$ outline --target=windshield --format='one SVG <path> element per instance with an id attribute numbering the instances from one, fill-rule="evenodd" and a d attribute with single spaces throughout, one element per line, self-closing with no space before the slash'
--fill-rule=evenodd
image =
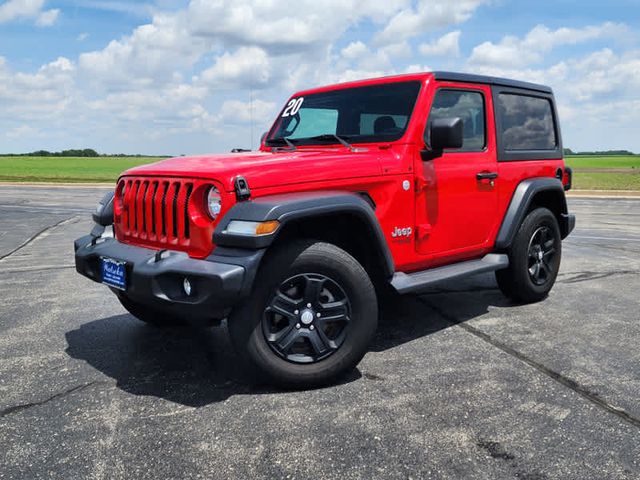
<path id="1" fill-rule="evenodd" d="M 420 87 L 420 81 L 408 81 L 353 88 L 348 88 L 291 98 L 285 106 L 267 139 L 266 144 L 270 146 L 305 145 L 327 143 L 341 143 L 345 141 L 352 143 L 382 142 L 398 140 L 405 133 Z"/>

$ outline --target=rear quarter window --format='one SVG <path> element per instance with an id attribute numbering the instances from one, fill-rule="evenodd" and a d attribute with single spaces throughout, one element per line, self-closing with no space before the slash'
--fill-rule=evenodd
<path id="1" fill-rule="evenodd" d="M 498 113 L 501 117 L 501 131 L 499 132 L 504 150 L 508 151 L 531 150 L 554 150 L 558 148 L 558 142 L 552 106 L 551 101 L 547 98 L 509 93 L 499 93 L 497 102 Z"/>

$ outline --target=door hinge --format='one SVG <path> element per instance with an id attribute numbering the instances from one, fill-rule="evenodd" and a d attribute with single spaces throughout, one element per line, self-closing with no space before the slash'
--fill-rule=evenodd
<path id="1" fill-rule="evenodd" d="M 420 177 L 415 177 L 415 187 L 416 193 L 420 192 L 424 190 L 425 190 L 431 186 L 431 182 L 428 181 Z"/>
<path id="2" fill-rule="evenodd" d="M 431 224 L 425 223 L 426 224 L 421 224 L 417 225 L 417 240 L 421 240 L 430 235 L 432 228 Z"/>

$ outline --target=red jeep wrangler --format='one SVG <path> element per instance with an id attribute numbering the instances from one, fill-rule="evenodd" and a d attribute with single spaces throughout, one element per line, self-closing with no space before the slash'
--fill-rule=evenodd
<path id="1" fill-rule="evenodd" d="M 543 300 L 554 284 L 561 262 L 561 241 L 574 229 L 575 217 L 568 213 L 565 192 L 571 185 L 571 170 L 564 165 L 558 117 L 550 87 L 476 75 L 434 72 L 367 80 L 298 92 L 288 100 L 257 152 L 175 158 L 128 170 L 118 180 L 115 192 L 104 197 L 93 217 L 96 224 L 91 234 L 74 242 L 77 272 L 109 286 L 129 313 L 156 326 L 227 319 L 231 338 L 241 358 L 262 378 L 284 386 L 308 386 L 331 382 L 356 366 L 366 352 L 377 326 L 379 292 L 415 293 L 442 280 L 494 270 L 500 290 L 519 303 Z"/>

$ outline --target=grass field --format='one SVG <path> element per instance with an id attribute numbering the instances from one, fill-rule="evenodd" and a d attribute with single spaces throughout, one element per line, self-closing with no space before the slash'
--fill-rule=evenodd
<path id="1" fill-rule="evenodd" d="M 86 182 L 114 182 L 121 172 L 131 167 L 156 161 L 161 158 L 141 157 L 0 157 L 0 181 L 29 182 L 77 183 Z M 566 163 L 574 169 L 574 189 L 599 190 L 633 190 L 640 191 L 640 156 L 566 156 Z"/>
<path id="2" fill-rule="evenodd" d="M 591 169 L 595 168 L 602 169 L 640 169 L 640 155 L 633 156 L 565 156 L 565 162 L 574 169 Z"/>
<path id="3" fill-rule="evenodd" d="M 569 156 L 565 157 L 566 164 L 573 168 L 573 188 L 577 190 L 627 190 L 640 191 L 640 155 L 634 156 Z"/>
<path id="4" fill-rule="evenodd" d="M 75 183 L 84 182 L 114 182 L 122 171 L 138 165 L 155 162 L 161 158 L 141 157 L 0 157 L 0 181 L 31 182 Z"/>

